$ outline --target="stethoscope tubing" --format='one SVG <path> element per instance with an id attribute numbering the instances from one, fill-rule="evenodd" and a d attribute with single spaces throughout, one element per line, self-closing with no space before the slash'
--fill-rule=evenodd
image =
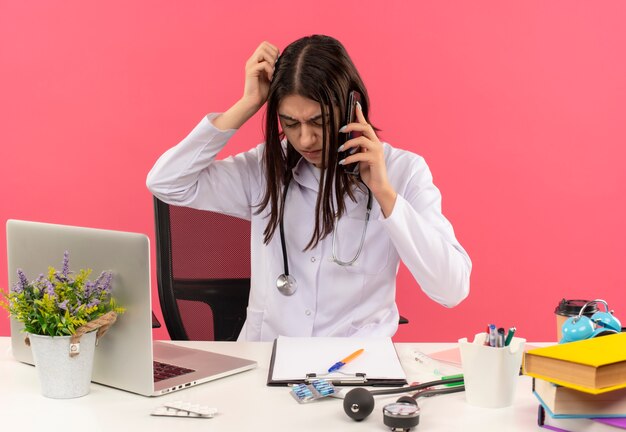
<path id="1" fill-rule="evenodd" d="M 332 248 L 332 261 L 341 266 L 352 266 L 356 261 L 359 257 L 362 251 L 369 221 L 371 212 L 372 204 L 372 194 L 370 189 L 368 187 L 368 198 L 366 210 L 366 215 L 364 228 L 361 237 L 359 245 L 357 252 L 353 258 L 349 261 L 343 261 L 338 258 L 335 250 L 336 246 L 336 237 L 338 229 L 339 219 L 336 220 L 335 227 L 333 231 Z"/>
<path id="2" fill-rule="evenodd" d="M 285 185 L 282 198 L 282 208 L 279 220 L 279 231 L 283 261 L 284 273 L 278 276 L 277 281 L 277 288 L 282 295 L 289 296 L 293 295 L 297 289 L 297 283 L 294 277 L 290 275 L 283 221 L 284 212 L 287 194 L 291 179 L 288 179 Z M 372 194 L 370 189 L 365 185 L 368 191 L 368 198 L 365 223 L 360 242 L 357 252 L 353 259 L 349 261 L 341 261 L 336 255 L 335 246 L 336 248 L 336 237 L 338 221 L 337 219 L 333 233 L 332 248 L 332 260 L 339 265 L 344 266 L 349 266 L 353 265 L 361 254 L 366 234 L 372 206 Z"/>
<path id="3" fill-rule="evenodd" d="M 291 180 L 288 180 L 285 186 L 283 194 L 282 206 L 282 210 L 281 215 L 279 221 L 279 231 L 283 258 L 284 276 L 290 276 L 289 271 L 288 260 L 287 255 L 285 238 L 284 231 L 284 225 L 283 220 L 285 205 L 288 189 Z"/>
<path id="4" fill-rule="evenodd" d="M 462 377 L 450 379 L 437 380 L 399 388 L 395 388 L 376 390 L 369 391 L 374 396 L 379 395 L 386 395 L 412 392 L 440 385 L 449 384 L 459 384 L 464 383 L 464 378 Z M 446 392 L 441 391 L 431 394 L 432 395 L 436 394 L 451 393 L 464 390 L 464 386 L 457 386 L 444 389 L 436 389 L 439 390 L 451 390 Z M 426 392 L 422 392 L 422 396 L 428 396 Z"/>

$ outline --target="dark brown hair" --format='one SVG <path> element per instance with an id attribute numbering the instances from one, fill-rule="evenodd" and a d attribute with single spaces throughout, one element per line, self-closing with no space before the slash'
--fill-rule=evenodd
<path id="1" fill-rule="evenodd" d="M 323 124 L 322 164 L 314 230 L 311 238 L 305 249 L 313 248 L 334 229 L 335 217 L 340 218 L 345 212 L 345 195 L 355 201 L 354 189 L 361 186 L 355 176 L 347 175 L 338 163 L 339 129 L 346 116 L 346 108 L 349 92 L 355 90 L 361 93 L 361 103 L 364 116 L 368 120 L 369 100 L 366 88 L 356 68 L 342 44 L 331 36 L 313 35 L 299 39 L 287 46 L 277 61 L 267 100 L 265 134 L 266 143 L 263 156 L 263 161 L 266 174 L 266 191 L 255 213 L 260 214 L 269 204 L 271 213 L 264 234 L 264 244 L 269 243 L 284 212 L 283 191 L 292 178 L 292 170 L 302 156 L 287 142 L 286 153 L 281 143 L 285 137 L 279 127 L 278 107 L 282 99 L 291 95 L 298 95 L 319 102 L 323 119 L 330 119 Z M 333 193 L 337 204 L 335 209 Z"/>

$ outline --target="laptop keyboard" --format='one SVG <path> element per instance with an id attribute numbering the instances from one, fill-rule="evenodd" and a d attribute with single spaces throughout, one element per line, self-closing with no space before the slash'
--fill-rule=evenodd
<path id="1" fill-rule="evenodd" d="M 154 382 L 158 382 L 167 379 L 179 376 L 193 372 L 196 370 L 189 369 L 160 362 L 154 360 L 153 365 Z"/>

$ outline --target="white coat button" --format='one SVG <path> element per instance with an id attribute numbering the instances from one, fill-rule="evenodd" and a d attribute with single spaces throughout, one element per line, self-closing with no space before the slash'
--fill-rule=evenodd
<path id="1" fill-rule="evenodd" d="M 316 260 L 316 258 L 315 257 L 311 257 L 311 261 L 313 264 Z"/>
<path id="2" fill-rule="evenodd" d="M 308 309 L 305 310 L 305 315 L 309 316 L 311 315 L 311 311 Z"/>

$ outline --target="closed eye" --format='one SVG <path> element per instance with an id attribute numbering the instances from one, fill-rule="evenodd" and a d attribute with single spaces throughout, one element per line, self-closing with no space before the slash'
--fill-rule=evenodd
<path id="1" fill-rule="evenodd" d="M 305 123 L 311 126 L 320 128 L 323 127 L 325 122 L 323 116 L 320 114 L 310 118 L 310 119 L 301 122 L 296 119 L 289 116 L 282 114 L 278 114 L 281 120 L 281 124 L 284 129 L 292 129 L 304 123 Z M 326 117 L 328 118 L 328 114 Z"/>

